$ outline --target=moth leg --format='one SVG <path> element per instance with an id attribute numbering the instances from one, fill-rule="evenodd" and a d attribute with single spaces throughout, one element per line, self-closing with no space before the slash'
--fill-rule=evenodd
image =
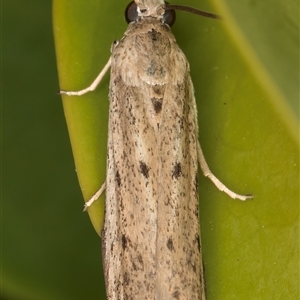
<path id="1" fill-rule="evenodd" d="M 63 90 L 59 91 L 59 94 L 65 94 L 69 96 L 80 96 L 85 94 L 91 91 L 94 91 L 103 78 L 106 73 L 110 67 L 111 65 L 111 56 L 108 61 L 97 77 L 90 86 L 84 89 L 77 91 L 67 91 Z"/>
<path id="2" fill-rule="evenodd" d="M 83 211 L 85 211 L 99 198 L 106 188 L 106 181 L 105 181 L 97 192 L 86 202 L 84 206 Z"/>
<path id="3" fill-rule="evenodd" d="M 248 199 L 252 199 L 254 195 L 241 195 L 234 192 L 229 189 L 213 174 L 209 168 L 207 163 L 204 157 L 203 152 L 200 145 L 200 143 L 198 140 L 197 146 L 198 158 L 201 169 L 205 177 L 208 177 L 215 185 L 219 190 L 224 192 L 232 198 L 234 199 L 238 199 L 244 201 Z"/>

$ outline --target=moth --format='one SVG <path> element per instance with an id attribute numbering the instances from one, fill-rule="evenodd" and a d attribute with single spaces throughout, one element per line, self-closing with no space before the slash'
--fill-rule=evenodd
<path id="1" fill-rule="evenodd" d="M 109 95 L 110 106 L 109 112 L 107 172 L 106 181 L 101 188 L 86 204 L 87 209 L 106 189 L 105 219 L 102 234 L 102 253 L 107 295 L 107 299 L 157 299 L 161 300 L 174 299 L 206 299 L 201 249 L 198 202 L 198 164 L 205 175 L 210 178 L 219 189 L 227 193 L 230 197 L 242 200 L 251 199 L 251 195 L 240 195 L 231 191 L 212 174 L 204 158 L 198 138 L 197 111 L 189 64 L 184 54 L 177 44 L 170 28 L 175 19 L 175 10 L 183 7 L 167 4 L 162 0 L 134 0 L 126 7 L 126 19 L 129 25 L 122 39 L 113 43 L 109 61 L 91 86 L 80 91 L 60 91 L 63 94 L 79 96 L 95 89 L 109 68 L 111 68 Z M 214 18 L 219 18 L 215 14 L 199 11 L 202 15 Z"/>

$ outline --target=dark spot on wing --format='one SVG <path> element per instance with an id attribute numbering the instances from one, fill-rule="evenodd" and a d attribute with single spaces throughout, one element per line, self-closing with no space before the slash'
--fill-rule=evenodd
<path id="1" fill-rule="evenodd" d="M 172 173 L 172 178 L 178 179 L 182 174 L 181 168 L 181 164 L 177 162 L 174 166 Z"/>
<path id="2" fill-rule="evenodd" d="M 180 299 L 180 293 L 177 289 L 177 291 L 175 291 L 172 295 L 174 299 Z"/>
<path id="3" fill-rule="evenodd" d="M 149 171 L 150 169 L 144 162 L 140 161 L 140 171 L 143 175 L 144 177 L 148 179 L 149 177 Z"/>
<path id="4" fill-rule="evenodd" d="M 151 99 L 153 106 L 154 109 L 157 114 L 161 112 L 162 108 L 162 104 L 163 100 L 162 98 L 156 98 L 155 97 L 151 98 Z"/>
<path id="5" fill-rule="evenodd" d="M 170 251 L 174 251 L 174 247 L 172 239 L 173 238 L 169 238 L 167 242 L 167 246 Z"/>
<path id="6" fill-rule="evenodd" d="M 125 235 L 122 235 L 122 247 L 124 251 L 127 247 L 127 239 Z"/>
<path id="7" fill-rule="evenodd" d="M 121 183 L 121 179 L 120 176 L 119 171 L 117 171 L 115 177 L 115 179 L 119 187 L 120 187 Z"/>

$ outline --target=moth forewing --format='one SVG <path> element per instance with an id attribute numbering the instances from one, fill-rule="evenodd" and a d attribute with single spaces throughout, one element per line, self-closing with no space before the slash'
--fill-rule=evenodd
<path id="1" fill-rule="evenodd" d="M 182 299 L 204 299 L 204 287 L 201 279 L 202 273 L 199 234 L 197 179 L 197 130 L 196 107 L 189 71 L 189 65 L 183 53 L 178 46 L 168 25 L 164 24 L 159 20 L 143 19 L 138 22 L 130 23 L 123 39 L 113 48 L 112 55 L 110 96 L 108 154 L 107 169 L 106 210 L 103 238 L 104 245 L 103 258 L 106 275 L 107 294 L 112 300 L 123 294 L 135 298 L 139 296 L 143 299 L 170 299 L 177 295 Z"/>

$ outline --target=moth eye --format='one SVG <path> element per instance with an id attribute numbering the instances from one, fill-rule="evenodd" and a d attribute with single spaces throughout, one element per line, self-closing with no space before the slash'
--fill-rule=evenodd
<path id="1" fill-rule="evenodd" d="M 165 10 L 165 12 L 163 16 L 163 22 L 167 24 L 171 27 L 175 22 L 176 18 L 176 14 L 174 9 L 170 9 L 172 10 Z M 164 2 L 167 4 L 168 4 L 168 2 Z"/>
<path id="2" fill-rule="evenodd" d="M 133 1 L 131 1 L 127 6 L 125 10 L 125 18 L 127 23 L 130 23 L 137 20 L 138 19 L 138 15 L 137 6 L 135 2 Z"/>

